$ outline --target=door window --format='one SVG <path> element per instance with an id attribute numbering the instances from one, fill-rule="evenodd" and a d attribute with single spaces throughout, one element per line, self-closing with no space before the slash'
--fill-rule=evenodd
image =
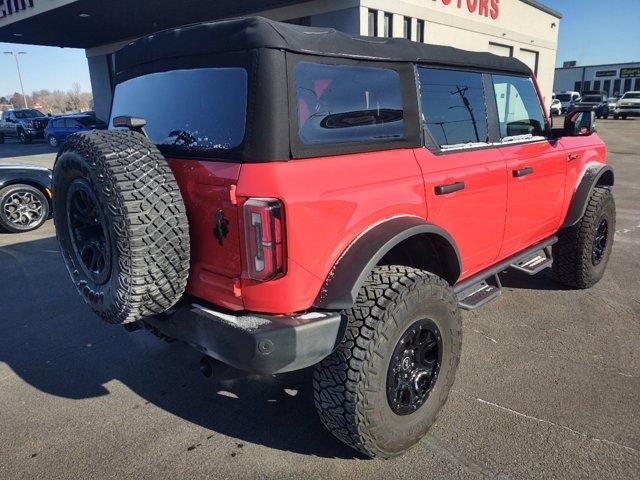
<path id="1" fill-rule="evenodd" d="M 488 135 L 487 116 L 481 73 L 419 67 L 418 72 L 421 114 L 422 122 L 426 126 L 437 143 L 442 148 L 454 148 L 469 144 L 485 144 L 489 142 Z"/>
<path id="2" fill-rule="evenodd" d="M 362 142 L 378 142 L 404 138 L 404 114 L 400 74 L 395 70 L 388 68 L 320 64 L 309 62 L 299 62 L 295 68 L 295 76 L 299 133 L 300 140 L 307 145 L 340 144 Z"/>
<path id="3" fill-rule="evenodd" d="M 529 136 L 543 136 L 546 128 L 546 121 L 537 92 L 530 77 L 498 75 L 492 76 L 497 106 L 501 137 L 503 141 L 519 138 L 524 135 Z"/>

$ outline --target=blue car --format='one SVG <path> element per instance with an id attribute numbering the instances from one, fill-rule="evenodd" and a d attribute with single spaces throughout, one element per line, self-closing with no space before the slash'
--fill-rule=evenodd
<path id="1" fill-rule="evenodd" d="M 97 129 L 106 129 L 107 125 L 104 121 L 98 120 L 95 116 L 86 114 L 73 115 L 56 117 L 50 118 L 44 133 L 47 141 L 52 147 L 56 148 L 63 144 L 69 136 L 75 133 L 85 131 Z"/>

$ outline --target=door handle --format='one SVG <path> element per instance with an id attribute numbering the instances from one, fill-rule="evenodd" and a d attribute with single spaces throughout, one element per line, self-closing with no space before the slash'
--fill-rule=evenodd
<path id="1" fill-rule="evenodd" d="M 571 161 L 575 160 L 579 157 L 578 156 L 577 154 L 570 153 L 572 154 L 568 154 L 568 160 Z"/>
<path id="2" fill-rule="evenodd" d="M 451 184 L 436 186 L 435 189 L 435 194 L 438 195 L 450 194 L 451 193 L 462 190 L 466 187 L 464 182 L 457 182 Z"/>
<path id="3" fill-rule="evenodd" d="M 519 178 L 533 173 L 533 168 L 531 167 L 526 167 L 521 169 L 513 170 L 513 177 Z"/>

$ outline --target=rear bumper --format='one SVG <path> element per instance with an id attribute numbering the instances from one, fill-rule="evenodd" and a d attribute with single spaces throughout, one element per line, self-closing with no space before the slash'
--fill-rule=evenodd
<path id="1" fill-rule="evenodd" d="M 221 312 L 212 307 L 194 303 L 187 303 L 162 315 L 144 319 L 145 327 L 157 330 L 165 336 L 186 342 L 204 354 L 244 371 L 259 374 L 272 374 L 302 369 L 317 363 L 333 352 L 342 340 L 346 327 L 346 320 L 340 312 L 315 311 L 296 315 L 276 316 L 248 313 L 239 315 Z"/>

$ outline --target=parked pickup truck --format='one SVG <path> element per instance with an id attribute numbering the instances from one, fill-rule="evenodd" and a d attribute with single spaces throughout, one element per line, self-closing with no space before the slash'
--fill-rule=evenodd
<path id="1" fill-rule="evenodd" d="M 44 138 L 44 131 L 48 123 L 48 117 L 39 111 L 34 109 L 21 109 L 19 110 L 11 110 L 3 112 L 0 118 L 0 144 L 5 142 L 5 138 L 18 138 L 22 143 L 26 144 L 31 143 L 32 140 L 38 138 Z"/>

